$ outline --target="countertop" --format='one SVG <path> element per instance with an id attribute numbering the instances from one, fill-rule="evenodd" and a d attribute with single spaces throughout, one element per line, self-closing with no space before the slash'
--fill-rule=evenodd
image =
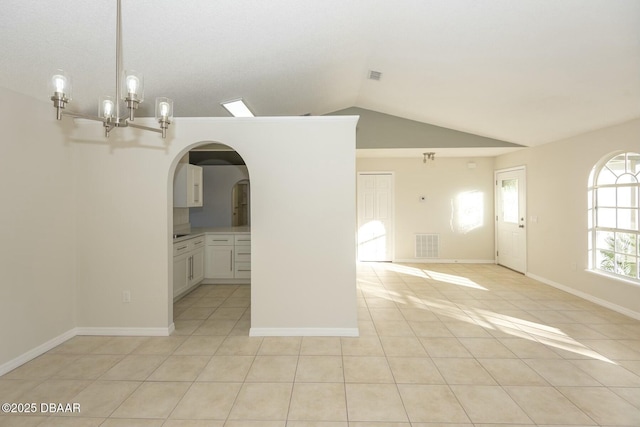
<path id="1" fill-rule="evenodd" d="M 210 227 L 192 228 L 190 233 L 186 235 L 173 239 L 174 243 L 180 242 L 186 240 L 206 234 L 232 234 L 230 233 L 239 234 L 251 234 L 250 226 L 231 226 L 229 227 Z"/>

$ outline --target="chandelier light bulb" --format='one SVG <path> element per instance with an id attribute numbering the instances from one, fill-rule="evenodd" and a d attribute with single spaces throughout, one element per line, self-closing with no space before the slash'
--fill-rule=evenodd
<path id="1" fill-rule="evenodd" d="M 106 118 L 111 117 L 113 114 L 113 101 L 109 100 L 104 100 L 103 103 L 103 116 Z"/>
<path id="2" fill-rule="evenodd" d="M 139 86 L 139 80 L 136 76 L 132 75 L 128 75 L 126 80 L 127 88 L 129 94 L 136 94 Z"/>
<path id="3" fill-rule="evenodd" d="M 125 70 L 122 74 L 122 78 L 120 86 L 122 99 L 139 103 L 143 102 L 144 94 L 144 82 L 142 73 L 140 73 L 134 70 Z M 128 104 L 128 108 L 136 109 L 138 105 Z"/>
<path id="4" fill-rule="evenodd" d="M 168 102 L 160 102 L 159 107 L 160 111 L 160 115 L 161 117 L 166 119 L 169 115 L 170 110 L 170 106 Z"/>
<path id="5" fill-rule="evenodd" d="M 52 93 L 51 100 L 56 111 L 56 119 L 61 120 L 66 105 L 71 99 L 71 80 L 69 75 L 62 70 L 58 69 L 54 73 L 49 80 L 49 87 Z"/>
<path id="6" fill-rule="evenodd" d="M 64 102 L 68 102 L 71 98 L 71 79 L 70 75 L 63 70 L 57 68 L 52 74 L 49 80 L 49 88 L 54 96 L 60 97 L 60 99 L 64 99 Z"/>
<path id="7" fill-rule="evenodd" d="M 155 99 L 155 115 L 156 119 L 159 123 L 162 131 L 163 138 L 167 137 L 166 136 L 166 131 L 170 123 L 173 116 L 173 101 L 169 98 L 164 97 L 160 97 Z"/>
<path id="8" fill-rule="evenodd" d="M 164 97 L 156 98 L 155 107 L 155 116 L 158 121 L 170 122 L 173 117 L 173 101 L 169 98 Z"/>
<path id="9" fill-rule="evenodd" d="M 98 116 L 103 119 L 111 119 L 115 117 L 115 106 L 114 99 L 109 96 L 104 96 L 99 99 L 99 107 Z"/>
<path id="10" fill-rule="evenodd" d="M 67 80 L 63 75 L 57 74 L 52 77 L 54 88 L 55 86 L 55 91 L 60 93 L 64 93 L 67 81 Z"/>

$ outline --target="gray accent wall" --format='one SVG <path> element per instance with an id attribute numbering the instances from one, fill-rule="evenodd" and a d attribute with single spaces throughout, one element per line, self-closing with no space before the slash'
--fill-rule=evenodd
<path id="1" fill-rule="evenodd" d="M 476 147 L 522 147 L 521 145 L 429 124 L 406 119 L 391 115 L 356 107 L 352 107 L 333 112 L 327 115 L 339 115 L 360 116 L 357 127 L 356 136 L 356 149 L 420 148 L 453 148 Z"/>
<path id="2" fill-rule="evenodd" d="M 192 227 L 227 227 L 232 225 L 232 190 L 234 185 L 239 181 L 250 178 L 246 166 L 232 165 L 225 165 L 223 166 L 203 166 L 203 207 L 189 208 L 189 220 Z"/>

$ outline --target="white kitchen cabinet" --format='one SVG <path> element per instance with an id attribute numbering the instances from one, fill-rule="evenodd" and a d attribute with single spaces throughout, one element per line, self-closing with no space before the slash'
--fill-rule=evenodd
<path id="1" fill-rule="evenodd" d="M 225 282 L 232 283 L 247 283 L 251 276 L 251 243 L 250 234 L 244 233 L 220 234 L 208 233 L 206 237 L 206 242 L 205 283 L 221 283 Z"/>
<path id="2" fill-rule="evenodd" d="M 173 294 L 174 298 L 179 296 L 187 292 L 201 282 L 204 278 L 204 270 L 205 236 L 201 236 L 185 240 L 173 244 L 174 261 L 173 282 Z"/>
<path id="3" fill-rule="evenodd" d="M 207 246 L 207 257 L 205 277 L 209 279 L 234 278 L 234 264 L 233 260 L 234 250 L 234 246 Z"/>
<path id="4" fill-rule="evenodd" d="M 190 259 L 191 257 L 190 266 L 190 276 L 188 280 L 190 288 L 201 282 L 204 278 L 204 266 L 205 244 L 205 236 L 200 236 L 189 240 L 191 244 Z"/>
<path id="5" fill-rule="evenodd" d="M 234 240 L 235 245 L 234 248 L 234 277 L 238 279 L 251 279 L 251 234 L 236 234 Z"/>
<path id="6" fill-rule="evenodd" d="M 205 254 L 204 245 L 203 247 L 194 251 L 191 256 L 191 273 L 190 286 L 194 286 L 201 282 L 204 278 L 204 267 L 205 263 L 204 260 Z"/>
<path id="7" fill-rule="evenodd" d="M 203 207 L 203 171 L 202 167 L 197 166 L 185 163 L 179 163 L 174 176 L 174 207 Z"/>
<path id="8" fill-rule="evenodd" d="M 251 243 L 251 235 L 249 234 L 235 234 L 234 237 L 234 244 L 237 246 L 246 246 L 250 247 Z"/>
<path id="9" fill-rule="evenodd" d="M 173 293 L 174 297 L 179 295 L 185 292 L 188 287 L 189 267 L 189 258 L 186 253 L 185 255 L 174 256 L 173 273 Z"/>
<path id="10" fill-rule="evenodd" d="M 251 275 L 251 263 L 249 262 L 238 262 L 234 263 L 234 277 L 237 279 L 250 279 Z"/>

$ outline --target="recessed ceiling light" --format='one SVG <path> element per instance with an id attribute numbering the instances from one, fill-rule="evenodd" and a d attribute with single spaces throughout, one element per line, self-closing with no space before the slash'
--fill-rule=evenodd
<path id="1" fill-rule="evenodd" d="M 252 113 L 244 102 L 242 98 L 236 100 L 228 101 L 221 103 L 221 104 L 229 113 L 235 117 L 255 117 L 253 113 Z"/>

